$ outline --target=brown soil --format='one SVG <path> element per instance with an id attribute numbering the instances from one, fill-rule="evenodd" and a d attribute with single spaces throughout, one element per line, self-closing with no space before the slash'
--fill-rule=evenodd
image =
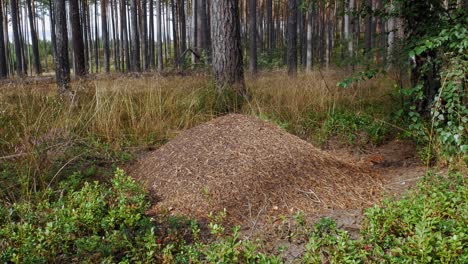
<path id="1" fill-rule="evenodd" d="M 282 214 L 291 214 L 301 210 L 310 215 L 317 215 L 336 210 L 358 209 L 372 205 L 379 200 L 383 184 L 382 179 L 374 169 L 355 165 L 341 160 L 316 148 L 305 141 L 286 132 L 274 125 L 250 116 L 240 115 L 227 115 L 183 132 L 164 146 L 146 155 L 130 169 L 130 174 L 142 181 L 158 199 L 152 211 L 182 214 L 190 217 L 205 218 L 210 211 L 220 211 L 226 208 L 229 222 L 247 224 L 254 228 L 257 222 Z"/>

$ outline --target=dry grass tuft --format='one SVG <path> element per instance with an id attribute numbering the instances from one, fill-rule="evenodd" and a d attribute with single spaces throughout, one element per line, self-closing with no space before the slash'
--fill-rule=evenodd
<path id="1" fill-rule="evenodd" d="M 24 81 L 19 80 L 0 83 L 0 162 L 11 161 L 8 166 L 16 166 L 10 170 L 19 172 L 27 178 L 20 181 L 27 183 L 25 189 L 34 190 L 40 185 L 47 186 L 50 180 L 40 179 L 48 169 L 52 168 L 52 161 L 60 163 L 54 168 L 60 168 L 75 156 L 68 157 L 64 160 L 55 161 L 58 155 L 76 143 L 86 141 L 85 148 L 93 147 L 88 142 L 96 142 L 96 148 L 106 151 L 118 151 L 129 148 L 142 148 L 150 146 L 158 146 L 177 135 L 178 132 L 210 120 L 219 115 L 217 111 L 217 97 L 210 77 L 205 75 L 164 77 L 157 75 L 135 76 L 103 75 L 91 79 L 74 81 L 72 87 L 76 94 L 77 102 L 71 106 L 57 97 L 53 79 L 49 78 Z M 310 119 L 322 119 L 337 106 L 358 109 L 366 102 L 389 101 L 381 98 L 390 90 L 380 81 L 373 81 L 344 90 L 338 89 L 334 84 L 343 77 L 332 71 L 321 73 L 303 74 L 294 79 L 288 78 L 284 71 L 262 73 L 255 79 L 248 77 L 246 82 L 252 94 L 251 100 L 244 105 L 242 112 L 282 124 L 291 132 L 308 139 L 320 123 L 310 123 Z"/>

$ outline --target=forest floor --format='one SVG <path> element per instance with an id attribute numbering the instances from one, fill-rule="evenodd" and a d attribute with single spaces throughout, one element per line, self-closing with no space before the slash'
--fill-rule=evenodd
<path id="1" fill-rule="evenodd" d="M 416 187 L 417 183 L 425 176 L 428 168 L 422 164 L 417 156 L 416 147 L 412 141 L 394 139 L 377 146 L 368 145 L 360 148 L 350 147 L 343 147 L 340 143 L 333 140 L 328 141 L 323 148 L 325 152 L 349 163 L 377 171 L 383 177 L 383 199 L 397 199 L 410 190 Z M 254 230 L 250 229 L 245 230 L 244 233 L 247 237 L 259 239 L 266 242 L 268 251 L 276 254 L 280 254 L 285 259 L 285 263 L 292 263 L 303 255 L 308 240 L 302 236 L 294 237 L 295 234 L 299 234 L 300 227 L 297 223 L 297 217 L 291 216 L 286 220 L 275 226 L 267 225 L 263 226 L 257 225 Z M 329 218 L 335 221 L 337 227 L 348 232 L 349 236 L 356 240 L 360 235 L 364 218 L 364 208 L 358 208 L 356 209 L 338 209 L 314 216 L 308 216 L 306 220 L 308 224 L 313 223 L 317 223 L 324 218 Z M 277 248 L 285 248 L 284 252 L 278 252 Z"/>
<path id="2" fill-rule="evenodd" d="M 209 215 L 215 207 L 205 205 L 199 206 L 189 202 L 181 202 L 179 193 L 186 191 L 182 198 L 194 201 L 196 196 L 203 196 L 198 188 L 192 188 L 202 182 L 207 190 L 205 195 L 208 196 L 208 189 L 212 192 L 213 185 L 225 184 L 218 182 L 210 183 L 208 178 L 223 178 L 226 170 L 231 171 L 236 167 L 243 166 L 239 162 L 249 162 L 241 158 L 237 160 L 236 155 L 225 158 L 226 153 L 215 152 L 217 147 L 233 153 L 244 152 L 245 148 L 260 149 L 257 140 L 249 143 L 250 134 L 254 133 L 254 138 L 258 136 L 256 130 L 267 130 L 266 134 L 262 134 L 264 140 L 271 140 L 272 146 L 277 144 L 276 135 L 263 125 L 247 126 L 242 124 L 250 120 L 242 118 L 243 122 L 231 125 L 237 117 L 227 116 L 221 120 L 230 120 L 228 125 L 222 128 L 218 127 L 220 121 L 214 121 L 182 133 L 182 139 L 177 137 L 169 142 L 168 146 L 161 151 L 147 152 L 140 155 L 143 165 L 135 171 L 135 166 L 130 166 L 129 174 L 145 174 L 144 178 L 169 178 L 177 183 L 170 184 L 171 188 L 164 188 L 165 179 L 155 181 L 164 186 L 155 185 L 149 188 L 150 192 L 168 192 L 165 198 L 160 198 L 148 213 L 155 216 L 161 213 L 158 203 L 168 204 L 167 200 L 177 200 L 169 213 L 180 212 L 176 206 L 196 208 L 198 215 Z M 393 138 L 378 145 L 370 144 L 358 146 L 344 146 L 340 140 L 331 138 L 320 147 L 323 152 L 321 157 L 313 156 L 320 153 L 310 149 L 312 158 L 318 159 L 313 168 L 319 168 L 319 174 L 334 169 L 335 164 L 328 162 L 328 157 L 333 157 L 358 168 L 377 174 L 382 181 L 381 199 L 399 198 L 407 191 L 416 186 L 417 182 L 425 176 L 428 168 L 422 164 L 417 155 L 416 145 L 412 141 Z M 265 241 L 267 252 L 282 255 L 288 264 L 303 255 L 307 240 L 301 236 L 294 237 L 299 233 L 298 218 L 303 217 L 308 224 L 318 223 L 323 218 L 333 219 L 339 228 L 347 231 L 352 238 L 359 238 L 365 209 L 371 205 L 364 205 L 343 209 L 330 209 L 320 213 L 311 213 L 303 209 L 299 212 L 295 210 L 280 215 L 272 213 L 269 209 L 272 204 L 264 204 L 262 210 L 243 221 L 240 233 L 242 238 Z M 216 190 L 215 195 L 220 192 L 225 195 L 220 200 L 230 200 L 232 189 L 236 189 L 236 177 L 247 183 L 249 179 L 240 168 L 240 175 L 222 181 L 230 181 L 232 188 L 223 192 Z M 333 199 L 339 200 L 343 198 L 343 190 L 355 185 L 359 186 L 359 182 L 348 182 L 348 185 L 332 186 L 337 195 L 331 195 Z M 248 190 L 246 186 L 243 190 L 236 190 L 239 197 L 252 196 L 262 196 L 263 189 Z M 308 143 L 298 139 L 292 144 L 286 134 L 279 138 L 280 145 L 289 147 Z M 289 173 L 276 164 L 286 160 L 280 153 L 282 149 L 277 149 L 275 165 L 281 176 Z M 288 188 L 278 182 L 274 192 L 286 197 L 290 196 Z M 344 176 L 349 181 L 357 180 L 347 176 L 348 170 L 344 168 L 342 172 L 337 172 L 336 178 Z M 247 159 L 256 159 L 269 153 L 242 153 L 243 156 L 254 155 Z M 301 204 L 294 204 L 295 199 L 288 199 L 288 208 L 300 208 Z M 242 203 L 237 198 L 234 211 L 241 211 Z M 235 164 L 218 164 L 216 160 L 230 160 Z M 321 186 L 313 190 L 322 198 Z M 294 185 L 294 177 L 287 180 L 286 185 Z M 262 164 L 257 164 L 255 169 L 266 171 Z M 259 173 L 258 183 L 263 184 L 263 174 Z M 302 158 L 293 151 L 292 159 Z M 216 162 L 214 168 L 206 165 L 210 162 Z M 231 136 L 236 127 L 240 132 Z M 310 208 L 318 206 L 309 201 Z M 353 194 L 349 192 L 349 199 L 354 199 Z M 219 129 L 218 133 L 213 133 L 213 129 Z M 211 149 L 210 145 L 216 145 L 216 149 Z M 282 252 L 277 251 L 282 248 L 288 248 Z M 192 156 L 198 161 L 193 164 Z M 187 181 L 187 185 L 177 181 Z M 157 173 L 153 171 L 161 171 L 163 175 Z M 307 159 L 299 161 L 307 163 Z M 324 207 L 332 208 L 332 204 Z M 335 188 L 345 188 L 340 191 Z M 209 228 L 203 228 L 207 233 Z M 255 173 L 249 170 L 250 175 Z M 183 171 L 189 171 L 188 175 Z M 204 169 L 209 171 L 199 171 Z M 376 204 L 380 204 L 379 199 Z"/>
<path id="3" fill-rule="evenodd" d="M 284 71 L 261 72 L 256 78 L 247 76 L 246 83 L 253 97 L 238 112 L 244 116 L 254 117 L 263 122 L 260 128 L 275 127 L 255 134 L 261 140 L 251 143 L 241 129 L 230 136 L 235 139 L 240 138 L 249 155 L 258 150 L 264 151 L 259 159 L 273 155 L 262 168 L 276 176 L 288 171 L 284 166 L 293 165 L 295 175 L 314 176 L 306 179 L 287 178 L 283 183 L 293 179 L 299 188 L 309 180 L 314 185 L 298 191 L 320 190 L 326 202 L 321 205 L 310 201 L 310 197 L 300 197 L 292 187 L 283 199 L 299 200 L 293 211 L 282 210 L 281 205 L 268 207 L 274 212 L 258 222 L 255 216 L 243 222 L 237 239 L 243 243 L 260 241 L 258 250 L 254 251 L 280 257 L 288 263 L 303 255 L 311 234 L 316 234 L 314 225 L 328 218 L 335 219 L 337 228 L 347 231 L 346 236 L 364 238 L 365 232 L 372 233 L 366 226 L 371 209 L 364 212 L 366 208 L 380 205 L 383 198 L 398 197 L 425 180 L 428 169 L 445 176 L 445 171 L 427 167 L 417 158 L 422 145 L 416 146 L 405 124 L 393 115 L 400 105 L 398 88 L 385 78 L 356 83 L 345 90 L 334 85 L 346 76 L 342 73 L 332 70 L 321 73 L 299 74 L 297 78 L 289 79 Z M 76 104 L 71 107 L 58 96 L 53 78 L 47 77 L 0 81 L 0 210 L 11 210 L 17 203 L 19 215 L 23 205 L 35 206 L 51 199 L 59 208 L 63 202 L 72 209 L 74 196 L 48 196 L 44 194 L 75 193 L 91 182 L 97 182 L 96 193 L 106 193 L 119 168 L 124 168 L 132 177 L 131 167 L 145 156 L 161 149 L 179 136 L 199 126 L 210 124 L 226 114 L 219 109 L 219 100 L 209 76 L 200 73 L 185 76 L 170 74 L 166 76 L 149 74 L 127 76 L 115 75 L 106 76 L 100 75 L 71 82 L 77 97 Z M 234 236 L 232 230 L 233 224 L 213 216 L 200 221 L 198 216 L 219 212 L 218 208 L 206 206 L 198 215 L 189 215 L 184 218 L 173 218 L 165 212 L 145 215 L 143 219 L 149 223 L 134 230 L 148 228 L 148 232 L 164 239 L 163 244 L 177 247 L 176 252 L 187 252 L 183 245 L 190 247 L 207 246 L 219 239 L 226 242 Z M 36 221 L 34 217 L 53 216 L 39 210 L 33 209 L 34 218 L 4 219 L 5 230 L 20 224 Z M 148 192 L 138 189 L 145 199 L 145 206 L 138 205 L 137 209 L 147 213 L 152 211 L 147 203 L 158 190 Z M 26 240 L 16 241 L 7 237 L 12 245 L 10 250 L 24 249 L 30 255 Z M 266 135 L 273 133 L 277 152 L 268 148 Z M 288 139 L 287 143 L 296 150 L 293 157 L 284 152 L 284 137 Z M 190 225 L 192 220 L 200 227 L 200 243 L 193 243 L 198 234 Z M 300 162 L 275 163 L 281 155 Z M 246 158 L 250 166 L 244 173 L 256 172 L 253 162 Z M 315 211 L 305 206 L 320 206 L 327 210 Z M 436 204 L 433 208 L 445 210 L 448 204 Z M 415 217 L 421 217 L 418 203 L 414 209 Z M 330 235 L 323 243 L 332 243 L 336 236 Z M 143 250 L 140 244 L 129 241 L 130 246 Z M 31 236 L 45 229 L 39 224 Z M 218 234 L 212 234 L 214 226 L 223 230 Z M 97 217 L 86 225 L 107 219 Z M 203 139 L 207 137 L 204 130 L 197 135 Z M 247 244 L 234 244 L 242 251 Z M 266 191 L 274 191 L 276 186 L 272 183 Z M 61 223 L 71 218 L 49 220 Z M 73 236 L 88 238 L 88 234 L 77 234 Z M 55 236 L 58 242 L 68 237 Z M 221 188 L 232 191 L 223 182 Z M 201 188 L 205 195 L 210 196 L 210 192 Z M 305 162 L 309 156 L 313 156 L 312 162 Z M 133 219 L 134 212 L 124 216 Z M 119 244 L 122 239 L 109 239 Z M 362 247 L 356 239 L 353 245 Z M 220 129 L 217 133 L 223 135 L 225 130 Z M 183 145 L 174 144 L 175 150 Z M 212 253 L 198 248 L 199 252 Z M 186 141 L 191 142 L 192 137 L 186 137 Z M 189 157 L 198 156 L 193 151 Z M 242 182 L 231 176 L 232 181 Z M 116 205 L 110 201 L 108 207 Z M 398 205 L 407 206 L 404 201 Z M 280 166 L 277 172 L 274 165 Z"/>

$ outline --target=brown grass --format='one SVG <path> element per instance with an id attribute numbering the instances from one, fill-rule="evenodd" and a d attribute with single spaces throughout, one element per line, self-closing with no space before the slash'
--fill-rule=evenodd
<path id="1" fill-rule="evenodd" d="M 9 81 L 0 83 L 0 163 L 14 161 L 14 171 L 22 171 L 29 182 L 40 182 L 44 171 L 51 166 L 50 161 L 77 141 L 91 141 L 106 145 L 106 149 L 117 151 L 131 147 L 158 146 L 172 138 L 180 131 L 210 120 L 217 116 L 216 107 L 216 97 L 210 76 L 205 75 L 164 77 L 150 74 L 143 76 L 99 76 L 73 82 L 72 87 L 77 96 L 77 103 L 72 107 L 57 97 L 54 83 L 52 78 Z M 296 78 L 290 78 L 282 71 L 260 73 L 256 78 L 247 77 L 246 83 L 252 95 L 250 101 L 245 104 L 241 112 L 279 123 L 287 123 L 288 130 L 304 138 L 309 138 L 314 129 L 303 131 L 309 128 L 320 125 L 305 122 L 312 116 L 317 119 L 323 118 L 330 112 L 339 107 L 349 109 L 358 110 L 370 102 L 392 102 L 385 97 L 392 88 L 380 79 L 363 83 L 345 90 L 337 88 L 335 83 L 345 77 L 333 71 L 319 73 L 301 74 Z M 59 163 L 58 169 L 75 156 Z"/>

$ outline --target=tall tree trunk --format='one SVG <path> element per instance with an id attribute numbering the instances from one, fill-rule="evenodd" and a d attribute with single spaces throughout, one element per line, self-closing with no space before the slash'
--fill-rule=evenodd
<path id="1" fill-rule="evenodd" d="M 141 0 L 141 9 L 142 11 L 140 25 L 141 25 L 140 29 L 141 33 L 141 39 L 143 50 L 143 56 L 142 54 L 143 60 L 143 68 L 146 72 L 149 68 L 148 53 L 148 38 L 147 17 L 147 1 L 145 0 Z"/>
<path id="2" fill-rule="evenodd" d="M 105 73 L 110 73 L 110 57 L 109 42 L 109 38 L 107 20 L 107 0 L 101 0 L 101 23 L 102 33 L 103 43 L 104 59 L 104 63 Z"/>
<path id="3" fill-rule="evenodd" d="M 20 39 L 19 30 L 18 26 L 19 26 L 18 12 L 16 0 L 10 0 L 11 16 L 12 25 L 13 33 L 14 45 L 16 61 L 16 72 L 20 77 L 23 73 L 22 56 Z"/>
<path id="4" fill-rule="evenodd" d="M 161 0 L 156 0 L 157 18 L 157 67 L 158 71 L 162 71 L 163 69 L 163 58 L 162 39 L 162 15 L 161 4 L 162 6 Z"/>
<path id="5" fill-rule="evenodd" d="M 171 0 L 171 4 L 172 22 L 172 35 L 173 45 L 174 51 L 173 49 L 174 59 L 174 65 L 177 69 L 179 67 L 178 62 L 179 64 L 179 53 L 178 38 L 177 27 L 178 29 L 177 23 L 176 16 L 177 18 L 175 1 Z"/>
<path id="6" fill-rule="evenodd" d="M 67 31 L 66 10 L 65 0 L 56 0 L 55 3 L 56 27 L 57 52 L 56 57 L 56 78 L 59 95 L 64 95 L 69 93 L 70 71 L 69 59 L 68 54 L 68 35 Z"/>
<path id="7" fill-rule="evenodd" d="M 138 23 L 137 4 L 137 0 L 131 0 L 131 11 L 132 41 L 132 45 L 133 49 L 132 54 L 132 70 L 135 71 L 139 71 L 141 70 L 140 59 L 140 47 L 138 29 Z"/>
<path id="8" fill-rule="evenodd" d="M 46 35 L 45 22 L 45 13 L 43 13 L 42 22 L 42 40 L 44 44 L 43 46 L 44 62 L 45 68 L 45 72 L 47 72 L 49 71 L 48 66 L 48 51 Z"/>
<path id="9" fill-rule="evenodd" d="M 307 28 L 307 54 L 306 65 L 306 69 L 309 73 L 312 69 L 313 63 L 313 49 L 314 35 L 313 37 L 314 29 L 314 18 L 315 20 L 314 13 L 314 3 L 312 3 L 310 7 L 310 10 L 308 15 Z"/>
<path id="10" fill-rule="evenodd" d="M 115 17 L 118 15 L 115 0 L 110 0 L 111 19 L 113 46 L 113 53 L 114 67 L 116 71 L 120 71 L 120 57 L 118 56 L 119 48 L 119 43 L 120 43 L 118 34 L 118 30 L 116 29 L 117 25 Z"/>
<path id="11" fill-rule="evenodd" d="M 88 30 L 88 26 L 89 28 L 87 17 L 87 11 L 88 13 L 87 5 L 86 1 L 81 1 L 81 21 L 82 25 L 81 30 L 84 34 L 82 35 L 84 39 L 82 39 L 84 46 L 84 51 L 85 71 L 87 74 L 89 67 L 88 68 L 89 63 L 89 52 L 88 37 L 89 39 Z"/>
<path id="12" fill-rule="evenodd" d="M 86 75 L 86 68 L 84 51 L 83 34 L 81 25 L 80 20 L 79 5 L 78 0 L 69 0 L 69 8 L 71 20 L 71 24 L 72 38 L 73 48 L 75 60 L 75 74 L 78 76 L 82 76 Z"/>
<path id="13" fill-rule="evenodd" d="M 121 10 L 120 13 L 121 22 L 120 24 L 121 28 L 123 45 L 122 46 L 123 50 L 123 54 L 122 55 L 125 59 L 125 67 L 126 71 L 132 70 L 131 69 L 131 63 L 129 43 L 128 37 L 127 22 L 127 9 L 126 0 L 120 0 L 120 5 Z"/>
<path id="14" fill-rule="evenodd" d="M 98 10 L 97 0 L 95 0 L 94 11 L 94 29 L 95 29 L 94 33 L 95 35 L 94 50 L 96 73 L 100 72 L 99 71 L 99 42 L 98 23 L 98 18 L 97 20 L 98 15 L 97 8 Z"/>
<path id="15" fill-rule="evenodd" d="M 366 56 L 366 58 L 370 59 L 371 52 L 370 54 L 370 52 L 372 48 L 372 0 L 365 0 L 365 8 L 366 12 L 365 23 L 365 31 L 364 33 L 365 37 L 364 48 L 364 52 Z"/>
<path id="16" fill-rule="evenodd" d="M 185 51 L 187 48 L 187 39 L 186 24 L 185 5 L 185 0 L 178 0 L 179 19 L 180 29 L 180 42 L 181 52 L 185 52 Z"/>
<path id="17" fill-rule="evenodd" d="M 355 26 L 354 11 L 354 4 L 355 0 L 349 0 L 349 5 L 348 12 L 350 13 L 349 16 L 349 33 L 347 42 L 348 44 L 348 51 L 349 55 L 353 61 L 354 55 L 354 46 L 353 48 L 354 39 L 353 34 Z"/>
<path id="18" fill-rule="evenodd" d="M 212 22 L 211 32 L 213 40 L 213 70 L 216 87 L 219 93 L 226 88 L 230 88 L 242 96 L 246 94 L 242 62 L 242 55 L 240 33 L 240 24 L 238 6 L 238 1 L 232 0 L 218 0 L 212 2 L 211 13 L 213 17 Z"/>
<path id="19" fill-rule="evenodd" d="M 41 68 L 39 52 L 38 38 L 36 29 L 34 23 L 34 14 L 31 2 L 31 0 L 26 0 L 27 7 L 28 11 L 28 14 L 31 39 L 33 55 L 34 63 L 34 67 L 36 75 L 40 75 L 42 71 Z"/>
<path id="20" fill-rule="evenodd" d="M 197 9 L 198 13 L 198 34 L 199 32 L 198 38 L 198 42 L 199 40 L 198 46 L 201 50 L 205 52 L 208 57 L 209 55 L 209 39 L 208 41 L 209 36 L 208 19 L 206 10 L 207 0 L 198 0 L 197 2 L 199 6 L 198 7 Z"/>
<path id="21" fill-rule="evenodd" d="M 389 17 L 388 22 L 387 31 L 388 29 L 387 49 L 387 59 L 388 67 L 391 67 L 393 62 L 394 49 L 395 37 L 395 18 L 393 17 Z M 393 11 L 393 4 L 390 0 L 389 11 L 388 9 L 389 12 Z"/>
<path id="22" fill-rule="evenodd" d="M 154 41 L 155 43 L 154 30 L 154 0 L 149 0 L 149 63 L 151 68 L 154 69 L 156 64 L 155 63 L 155 46 Z"/>
<path id="23" fill-rule="evenodd" d="M 297 24 L 298 0 L 288 0 L 288 28 L 287 33 L 288 37 L 287 46 L 287 55 L 288 75 L 293 76 L 297 75 Z"/>
<path id="24" fill-rule="evenodd" d="M 250 41 L 249 48 L 250 52 L 249 61 L 249 67 L 250 71 L 253 75 L 257 73 L 257 0 L 249 0 L 250 23 L 249 30 L 249 35 Z"/>
<path id="25" fill-rule="evenodd" d="M 198 10 L 197 12 L 198 6 L 198 1 L 200 0 L 192 0 L 192 49 L 198 52 Z M 197 56 L 194 54 L 192 54 L 192 64 L 194 67 L 197 62 Z"/>
<path id="26" fill-rule="evenodd" d="M 0 0 L 0 50 L 0 79 L 6 78 L 8 74 L 8 67 L 6 57 L 6 53 L 5 42 L 3 24 L 4 19 L 3 14 L 3 5 L 2 0 Z"/>
<path id="27" fill-rule="evenodd" d="M 92 72 L 93 66 L 93 45 L 92 38 L 93 40 L 92 29 L 91 19 L 90 4 L 91 4 L 90 1 L 86 1 L 86 7 L 85 5 L 86 11 L 86 22 L 87 28 L 86 28 L 88 39 L 88 52 L 87 56 L 88 58 L 88 63 L 87 68 L 88 66 L 88 71 Z"/>

